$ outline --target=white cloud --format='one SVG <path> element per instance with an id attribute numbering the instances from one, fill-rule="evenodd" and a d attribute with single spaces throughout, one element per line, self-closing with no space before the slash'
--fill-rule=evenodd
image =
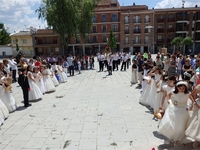
<path id="1" fill-rule="evenodd" d="M 162 0 L 162 1 L 156 4 L 155 8 L 170 8 L 174 7 L 177 8 L 181 8 L 182 6 L 182 0 Z M 196 5 L 200 6 L 200 1 L 198 0 L 185 0 L 184 6 L 187 7 L 194 7 Z"/>
<path id="2" fill-rule="evenodd" d="M 1 0 L 0 11 L 0 22 L 4 23 L 6 27 L 10 28 L 7 30 L 11 33 L 13 33 L 15 31 L 28 30 L 25 28 L 29 28 L 31 26 L 35 28 L 39 28 L 39 25 L 42 29 L 47 24 L 37 19 L 37 13 L 36 15 L 35 10 L 38 6 L 39 7 L 41 0 Z"/>

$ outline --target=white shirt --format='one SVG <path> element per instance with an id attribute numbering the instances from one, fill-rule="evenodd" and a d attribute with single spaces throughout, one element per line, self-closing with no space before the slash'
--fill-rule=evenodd
<path id="1" fill-rule="evenodd" d="M 12 59 L 11 61 L 9 58 L 8 63 L 10 66 L 12 70 L 16 70 L 17 68 L 17 63 Z"/>
<path id="2" fill-rule="evenodd" d="M 70 67 L 71 66 L 73 65 L 73 58 L 71 57 L 67 57 L 67 61 Z"/>

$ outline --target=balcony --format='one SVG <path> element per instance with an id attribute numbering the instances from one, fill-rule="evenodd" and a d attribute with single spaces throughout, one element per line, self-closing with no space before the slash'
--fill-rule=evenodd
<path id="1" fill-rule="evenodd" d="M 163 18 L 159 18 L 158 17 L 157 22 L 164 22 L 166 20 Z"/>
<path id="2" fill-rule="evenodd" d="M 129 24 L 129 20 L 125 20 L 124 23 L 125 24 Z"/>
<path id="3" fill-rule="evenodd" d="M 102 39 L 102 43 L 107 43 L 107 39 Z"/>
<path id="4" fill-rule="evenodd" d="M 150 19 L 145 19 L 144 22 L 146 23 L 150 23 Z"/>
<path id="5" fill-rule="evenodd" d="M 190 19 L 186 16 L 180 16 L 176 18 L 176 21 L 181 22 L 188 22 L 189 20 Z"/>
<path id="6" fill-rule="evenodd" d="M 134 29 L 133 32 L 134 34 L 138 34 L 141 33 L 141 29 Z"/>
<path id="7" fill-rule="evenodd" d="M 196 16 L 196 21 L 200 21 L 200 16 Z"/>
<path id="8" fill-rule="evenodd" d="M 133 40 L 133 44 L 141 44 L 141 40 L 140 39 L 138 40 Z"/>
<path id="9" fill-rule="evenodd" d="M 148 44 L 149 42 L 149 40 L 145 40 L 145 44 Z"/>
<path id="10" fill-rule="evenodd" d="M 160 28 L 156 30 L 158 31 L 156 32 L 160 33 L 164 33 L 164 29 Z"/>
<path id="11" fill-rule="evenodd" d="M 187 27 L 178 27 L 177 26 L 176 31 L 180 31 L 187 32 L 189 31 L 189 28 Z"/>
<path id="12" fill-rule="evenodd" d="M 141 19 L 135 19 L 134 18 L 133 23 L 141 23 Z"/>
<path id="13" fill-rule="evenodd" d="M 125 30 L 124 32 L 125 34 L 129 34 L 129 30 Z"/>
<path id="14" fill-rule="evenodd" d="M 102 29 L 102 33 L 108 32 L 107 31 L 107 29 Z"/>
<path id="15" fill-rule="evenodd" d="M 111 18 L 111 21 L 114 22 L 118 22 L 118 18 Z"/>
<path id="16" fill-rule="evenodd" d="M 92 42 L 93 43 L 98 43 L 97 39 L 93 39 Z"/>
<path id="17" fill-rule="evenodd" d="M 94 29 L 93 28 L 92 33 L 97 33 L 97 31 L 98 30 Z"/>
<path id="18" fill-rule="evenodd" d="M 168 22 L 175 22 L 175 18 L 168 18 Z"/>
<path id="19" fill-rule="evenodd" d="M 164 43 L 164 39 L 157 39 L 157 42 L 155 43 L 159 44 L 163 44 Z"/>
<path id="20" fill-rule="evenodd" d="M 144 32 L 147 33 L 149 33 L 147 28 L 145 28 Z"/>
<path id="21" fill-rule="evenodd" d="M 175 31 L 174 28 L 169 28 L 168 27 L 167 32 L 174 32 Z"/>

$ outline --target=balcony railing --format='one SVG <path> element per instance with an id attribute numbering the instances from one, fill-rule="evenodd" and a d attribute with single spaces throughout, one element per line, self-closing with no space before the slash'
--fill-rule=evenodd
<path id="1" fill-rule="evenodd" d="M 125 30 L 124 32 L 125 34 L 129 34 L 129 30 Z"/>
<path id="2" fill-rule="evenodd" d="M 159 18 L 158 17 L 157 22 L 164 22 L 166 20 L 163 18 Z"/>
<path id="3" fill-rule="evenodd" d="M 118 29 L 114 28 L 111 30 L 114 32 L 118 32 Z"/>
<path id="4" fill-rule="evenodd" d="M 107 22 L 107 19 L 106 18 L 102 18 L 101 21 L 103 22 Z"/>
<path id="5" fill-rule="evenodd" d="M 141 40 L 140 39 L 138 40 L 133 40 L 133 44 L 141 44 Z"/>
<path id="6" fill-rule="evenodd" d="M 160 44 L 164 43 L 164 39 L 157 39 L 157 43 Z"/>
<path id="7" fill-rule="evenodd" d="M 39 42 L 37 40 L 35 44 L 38 45 L 48 45 L 48 44 L 50 45 L 54 44 L 58 44 L 58 42 L 52 42 L 54 41 L 50 42 Z"/>
<path id="8" fill-rule="evenodd" d="M 168 22 L 175 22 L 175 18 L 168 18 Z"/>
<path id="9" fill-rule="evenodd" d="M 174 28 L 169 28 L 168 27 L 167 32 L 174 32 L 175 31 Z"/>
<path id="10" fill-rule="evenodd" d="M 118 22 L 118 18 L 111 18 L 111 21 L 114 22 Z"/>
<path id="11" fill-rule="evenodd" d="M 97 39 L 93 40 L 92 39 L 92 43 L 98 43 Z"/>
<path id="12" fill-rule="evenodd" d="M 133 33 L 141 33 L 141 30 L 139 29 L 135 29 L 134 28 Z"/>
<path id="13" fill-rule="evenodd" d="M 163 33 L 164 31 L 164 29 L 160 28 L 158 29 L 157 30 L 158 33 Z"/>
<path id="14" fill-rule="evenodd" d="M 96 30 L 92 30 L 92 33 L 97 33 L 97 30 L 95 29 Z"/>
<path id="15" fill-rule="evenodd" d="M 141 19 L 135 19 L 134 18 L 133 23 L 141 23 Z"/>
<path id="16" fill-rule="evenodd" d="M 187 27 L 178 27 L 177 26 L 176 31 L 189 31 L 189 28 Z"/>
<path id="17" fill-rule="evenodd" d="M 189 18 L 185 16 L 184 17 L 180 17 L 180 16 L 176 18 L 176 21 L 189 21 Z"/>
<path id="18" fill-rule="evenodd" d="M 103 34 L 104 33 L 107 32 L 107 29 L 102 29 Z"/>
<path id="19" fill-rule="evenodd" d="M 129 24 L 129 21 L 124 21 L 124 24 Z"/>

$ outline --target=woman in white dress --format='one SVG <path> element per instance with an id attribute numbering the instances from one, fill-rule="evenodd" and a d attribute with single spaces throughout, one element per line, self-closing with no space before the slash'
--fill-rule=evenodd
<path id="1" fill-rule="evenodd" d="M 166 73 L 167 75 L 168 73 L 168 71 L 170 59 L 170 54 L 167 54 L 165 59 L 164 60 L 164 69 Z"/>
<path id="2" fill-rule="evenodd" d="M 56 89 L 54 85 L 53 81 L 52 81 L 50 76 L 51 74 L 50 70 L 46 67 L 48 66 L 42 66 L 42 72 L 44 84 L 46 92 L 49 92 L 47 93 L 51 92 L 55 92 Z"/>
<path id="3" fill-rule="evenodd" d="M 195 98 L 197 98 L 197 94 L 199 94 L 200 92 L 200 85 L 198 85 L 191 94 L 192 98 L 193 96 L 193 100 L 196 99 L 195 101 L 194 100 L 193 107 L 193 112 L 188 124 L 189 125 L 185 132 L 186 136 L 187 136 L 195 140 L 195 142 L 193 144 L 193 148 L 195 148 L 195 149 L 199 147 L 200 147 L 200 98 L 197 99 Z"/>
<path id="4" fill-rule="evenodd" d="M 60 82 L 62 83 L 67 82 L 67 77 L 66 73 L 65 73 L 63 68 L 61 67 L 63 66 L 57 65 L 58 71 L 58 73 L 60 77 Z"/>
<path id="5" fill-rule="evenodd" d="M 166 110 L 164 115 L 162 119 L 161 120 L 158 132 L 168 138 L 168 140 L 164 142 L 167 144 L 174 142 L 175 147 L 176 146 L 180 144 L 181 140 L 183 140 L 185 137 L 185 132 L 189 118 L 189 114 L 187 110 L 186 110 L 188 102 L 188 99 L 192 97 L 191 96 L 187 89 L 187 82 L 181 81 L 176 84 L 175 90 L 171 96 L 171 100 L 167 109 Z"/>
<path id="6" fill-rule="evenodd" d="M 32 72 L 33 69 L 32 66 L 28 66 L 27 69 L 28 73 L 27 71 L 28 82 L 30 87 L 29 94 L 29 101 L 32 100 L 37 100 L 42 99 L 42 95 L 43 95 L 40 89 L 36 84 L 35 81 L 36 83 L 36 81 Z"/>
<path id="7" fill-rule="evenodd" d="M 9 112 L 7 108 L 3 102 L 1 100 L 0 98 L 0 116 L 1 116 L 0 119 L 2 123 L 2 119 L 1 118 L 5 119 L 4 120 L 8 118 L 9 114 Z M 2 96 L 4 92 L 4 88 L 6 88 L 2 85 L 0 85 L 0 97 Z"/>
<path id="8" fill-rule="evenodd" d="M 43 79 L 43 77 L 40 71 L 39 72 L 39 67 L 34 67 L 33 71 L 33 75 L 35 80 L 36 85 L 38 86 L 42 93 L 43 94 L 45 94 L 46 91 L 45 90 Z"/>
<path id="9" fill-rule="evenodd" d="M 10 77 L 6 77 L 2 79 L 4 80 L 2 81 L 4 86 L 2 87 L 4 87 L 3 90 L 3 94 L 1 95 L 1 99 L 3 103 L 4 103 L 7 108 L 9 112 L 9 113 L 13 112 L 17 109 L 17 105 L 15 100 L 13 96 L 11 95 L 10 91 L 12 87 L 11 86 L 12 82 L 12 78 Z"/>

